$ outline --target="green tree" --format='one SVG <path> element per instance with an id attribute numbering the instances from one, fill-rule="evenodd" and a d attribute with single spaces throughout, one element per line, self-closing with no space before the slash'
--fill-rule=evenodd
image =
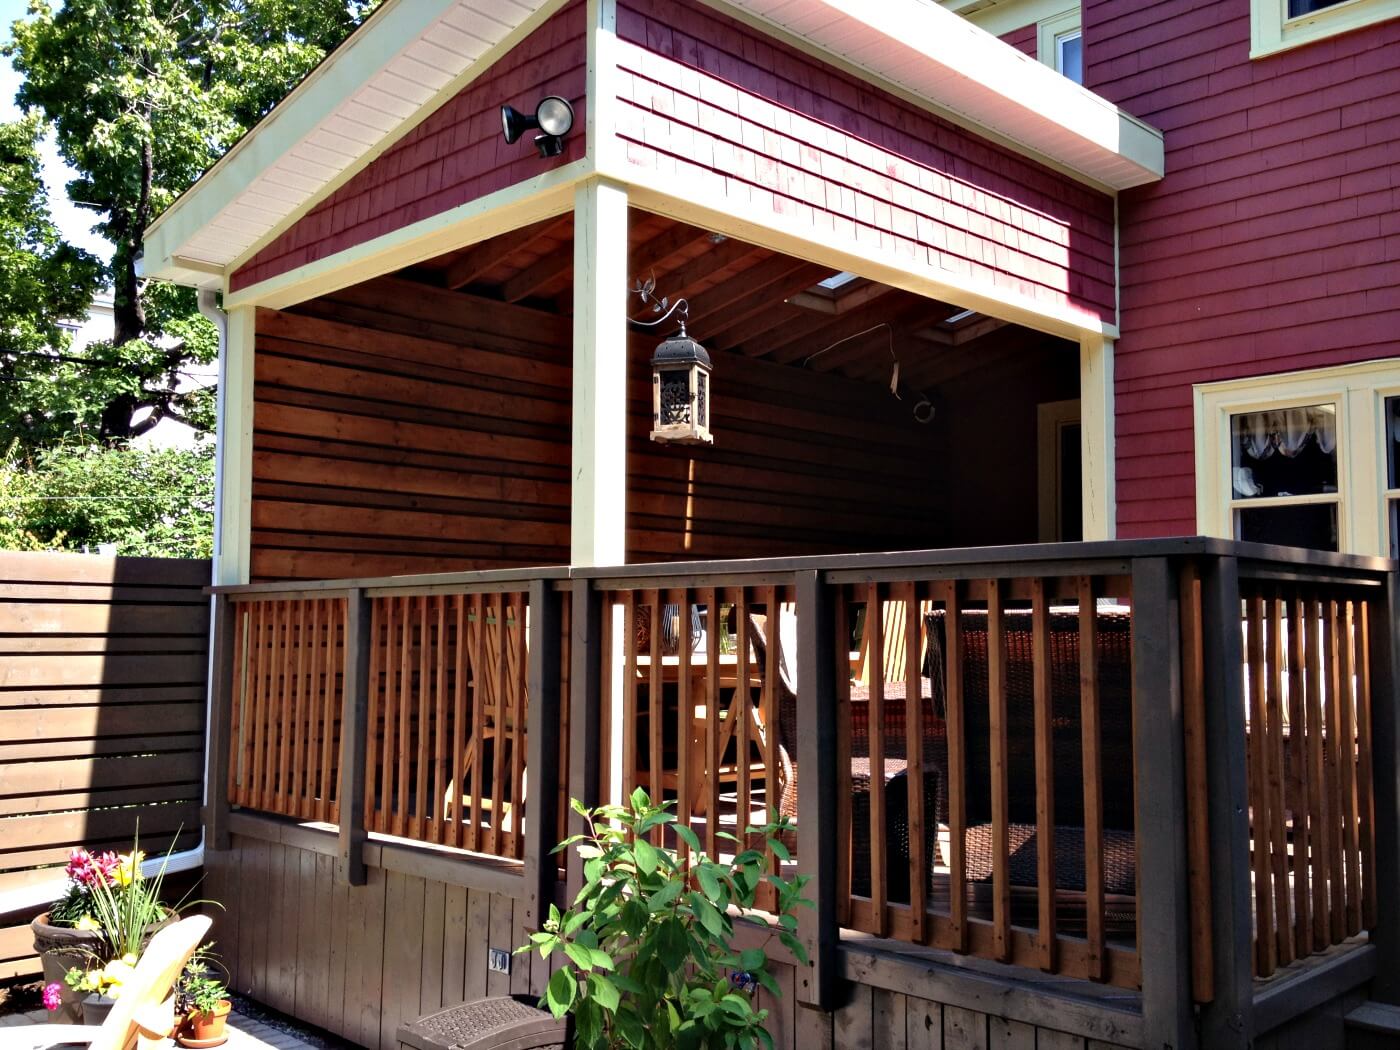
<path id="1" fill-rule="evenodd" d="M 0 125 L 0 447 L 6 447 L 18 437 L 31 444 L 70 430 L 75 418 L 65 408 L 66 393 L 54 380 L 57 369 L 73 367 L 68 338 L 59 321 L 83 317 L 103 272 L 100 260 L 64 242 L 50 217 L 46 192 L 40 172 L 38 119 L 33 117 Z"/>
<path id="2" fill-rule="evenodd" d="M 200 425 L 208 405 L 181 393 L 179 380 L 190 362 L 208 362 L 216 349 L 211 327 L 196 313 L 193 292 L 142 281 L 137 266 L 144 230 L 163 209 L 266 112 L 366 15 L 378 0 L 67 0 L 57 9 L 45 0 L 32 0 L 29 18 L 13 23 L 13 41 L 5 50 L 24 79 L 16 98 L 25 111 L 39 113 L 54 130 L 61 155 L 79 174 L 67 187 L 72 201 L 97 213 L 96 229 L 114 245 L 108 276 L 114 295 L 115 328 L 113 342 L 93 347 L 82 363 L 69 362 L 64 383 L 101 439 L 128 439 L 170 416 Z M 132 425 L 133 412 L 149 408 L 141 423 Z"/>
<path id="3" fill-rule="evenodd" d="M 155 449 L 75 443 L 63 444 L 26 456 L 14 455 L 0 466 L 0 549 L 44 550 L 51 549 L 82 550 L 111 542 L 123 556 L 209 557 L 212 551 L 213 443 L 205 441 L 192 448 Z"/>

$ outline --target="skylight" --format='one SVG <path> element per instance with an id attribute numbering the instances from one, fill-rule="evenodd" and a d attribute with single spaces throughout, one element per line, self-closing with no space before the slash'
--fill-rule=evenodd
<path id="1" fill-rule="evenodd" d="M 834 292 L 844 286 L 857 279 L 857 275 L 846 271 L 842 271 L 818 282 L 818 287 Z"/>

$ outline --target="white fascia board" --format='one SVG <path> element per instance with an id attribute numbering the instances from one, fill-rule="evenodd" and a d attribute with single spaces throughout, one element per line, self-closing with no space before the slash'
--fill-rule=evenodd
<path id="1" fill-rule="evenodd" d="M 455 0 L 387 0 L 338 50 L 319 66 L 168 209 L 146 230 L 142 275 L 188 284 L 189 273 L 174 264 L 172 258 L 189 240 L 210 223 L 227 204 L 341 108 L 346 99 L 355 94 L 374 73 L 420 38 L 453 4 Z"/>
<path id="2" fill-rule="evenodd" d="M 1115 191 L 1155 181 L 1165 173 L 1162 133 L 942 6 L 915 0 L 725 0 L 733 5 L 845 62 L 953 114 L 959 122 L 1020 145 Z"/>

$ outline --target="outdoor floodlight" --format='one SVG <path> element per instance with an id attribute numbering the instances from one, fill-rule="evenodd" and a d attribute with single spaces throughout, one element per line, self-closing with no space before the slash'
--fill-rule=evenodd
<path id="1" fill-rule="evenodd" d="M 534 144 L 543 158 L 559 156 L 563 150 L 563 141 L 574 125 L 574 113 L 572 105 L 564 98 L 557 96 L 549 96 L 540 101 L 533 115 L 522 113 L 509 104 L 502 106 L 501 112 L 504 137 L 508 144 L 514 144 L 527 129 L 537 128 L 543 133 L 535 137 Z"/>

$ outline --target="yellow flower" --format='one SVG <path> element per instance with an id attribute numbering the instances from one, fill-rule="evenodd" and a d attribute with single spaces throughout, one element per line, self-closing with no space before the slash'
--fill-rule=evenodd
<path id="1" fill-rule="evenodd" d="M 117 882 L 122 886 L 128 886 L 142 878 L 140 868 L 145 856 L 144 852 L 140 851 L 134 853 L 120 855 L 116 875 Z"/>
<path id="2" fill-rule="evenodd" d="M 100 923 L 90 915 L 83 915 L 77 922 L 74 927 L 78 930 L 95 931 L 102 929 Z"/>
<path id="3" fill-rule="evenodd" d="M 85 983 L 90 990 L 96 990 L 101 986 L 103 979 L 103 971 L 95 969 L 86 972 Z"/>
<path id="4" fill-rule="evenodd" d="M 133 974 L 135 957 L 129 954 L 118 960 L 113 960 L 107 964 L 102 973 L 102 977 L 108 984 L 118 987 L 125 983 Z M 107 993 L 115 995 L 114 990 Z"/>

